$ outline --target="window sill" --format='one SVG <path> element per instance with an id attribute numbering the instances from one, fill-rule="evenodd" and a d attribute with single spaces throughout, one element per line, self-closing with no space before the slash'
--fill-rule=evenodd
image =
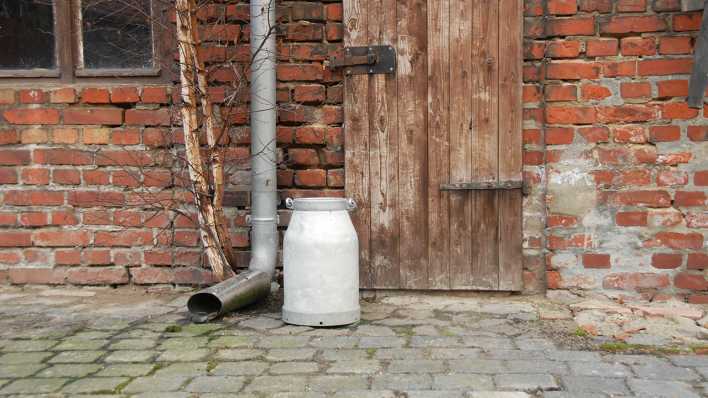
<path id="1" fill-rule="evenodd" d="M 161 70 L 160 68 L 141 69 L 137 68 L 135 69 L 77 69 L 75 72 L 75 76 L 80 77 L 156 77 L 160 76 Z"/>
<path id="2" fill-rule="evenodd" d="M 29 69 L 27 70 L 0 70 L 0 78 L 57 78 L 61 75 L 59 70 L 43 69 Z"/>

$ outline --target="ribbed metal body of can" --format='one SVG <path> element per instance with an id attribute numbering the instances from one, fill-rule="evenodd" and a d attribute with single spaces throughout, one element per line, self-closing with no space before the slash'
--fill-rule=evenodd
<path id="1" fill-rule="evenodd" d="M 286 204 L 293 212 L 283 243 L 284 293 L 283 320 L 290 324 L 314 326 L 328 326 L 343 325 L 357 322 L 360 318 L 359 295 L 359 248 L 357 235 L 348 213 L 356 207 L 354 200 L 338 198 L 303 198 L 299 199 L 287 199 Z"/>

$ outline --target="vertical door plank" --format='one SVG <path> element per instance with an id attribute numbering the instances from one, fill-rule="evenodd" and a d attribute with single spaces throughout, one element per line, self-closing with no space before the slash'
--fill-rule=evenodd
<path id="1" fill-rule="evenodd" d="M 523 285 L 522 276 L 522 189 L 515 189 L 513 190 L 501 190 L 497 192 L 499 217 L 498 221 L 499 229 L 499 290 L 508 291 L 516 291 L 521 290 Z"/>
<path id="2" fill-rule="evenodd" d="M 499 179 L 504 180 L 521 180 L 522 164 L 522 102 L 521 98 L 522 80 L 522 43 L 523 9 L 522 0 L 507 0 L 505 6 L 500 9 L 500 21 L 508 21 L 500 24 L 499 47 L 499 58 L 505 61 L 500 63 L 499 78 L 499 115 L 503 115 L 499 120 Z M 522 196 L 520 190 L 499 193 L 499 223 L 500 227 L 499 246 L 499 290 L 520 290 L 522 286 L 522 251 L 521 220 Z"/>
<path id="3" fill-rule="evenodd" d="M 352 213 L 352 219 L 358 234 L 360 250 L 359 279 L 361 287 L 366 288 L 374 287 L 369 262 L 370 227 L 369 180 L 368 99 L 368 75 L 356 75 L 345 78 L 345 115 L 345 187 L 346 195 L 354 199 L 358 205 L 358 209 Z M 345 46 L 356 46 L 367 45 L 367 0 L 344 0 Z"/>
<path id="4" fill-rule="evenodd" d="M 377 74 L 369 76 L 369 130 L 370 152 L 369 164 L 370 170 L 371 220 L 371 266 L 374 273 L 374 286 L 378 288 L 400 288 L 400 271 L 398 249 L 398 244 L 400 237 L 398 207 L 400 200 L 398 196 L 398 143 L 396 97 L 396 79 L 391 75 Z M 396 17 L 395 0 L 369 0 L 368 17 L 368 44 L 395 44 L 396 28 Z"/>
<path id="5" fill-rule="evenodd" d="M 479 36 L 473 36 L 472 16 L 474 0 L 450 0 L 450 61 L 449 66 L 450 102 L 450 182 L 470 182 L 473 178 L 470 166 L 474 149 L 471 142 L 472 103 L 470 99 L 473 77 L 473 42 L 482 42 Z M 471 214 L 471 196 L 474 192 L 466 191 L 454 191 L 449 194 L 450 216 L 450 271 L 452 288 L 465 288 L 471 284 L 470 252 L 473 229 Z"/>
<path id="6" fill-rule="evenodd" d="M 428 5 L 428 99 L 428 186 L 428 222 L 429 228 L 428 251 L 429 262 L 428 269 L 428 281 L 430 289 L 451 289 L 451 284 L 449 263 L 450 217 L 448 203 L 449 193 L 439 189 L 440 184 L 450 182 L 449 141 L 449 125 L 450 87 L 449 83 L 450 63 L 449 39 L 450 19 L 450 0 L 429 0 Z"/>
<path id="7" fill-rule="evenodd" d="M 471 173 L 474 181 L 498 181 L 498 143 L 499 109 L 498 74 L 499 64 L 508 61 L 499 58 L 499 25 L 508 23 L 499 19 L 500 2 L 505 4 L 506 0 L 474 0 L 472 23 L 473 36 L 471 89 L 470 96 L 472 100 L 472 149 Z M 472 288 L 489 290 L 498 288 L 499 273 L 498 264 L 498 225 L 496 191 L 478 191 L 471 193 L 472 209 L 471 221 L 473 228 L 470 244 L 472 252 L 471 259 Z"/>
<path id="8" fill-rule="evenodd" d="M 427 38 L 427 0 L 399 0 L 393 2 L 396 6 L 398 15 L 397 60 L 398 68 L 397 75 L 398 91 L 396 96 L 398 103 L 399 153 L 398 157 L 399 167 L 400 226 L 401 232 L 400 251 L 401 287 L 409 289 L 423 289 L 428 287 L 428 224 L 427 209 L 428 205 L 427 126 Z"/>

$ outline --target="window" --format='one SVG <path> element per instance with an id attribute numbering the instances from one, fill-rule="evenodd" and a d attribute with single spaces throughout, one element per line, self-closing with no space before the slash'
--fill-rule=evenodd
<path id="1" fill-rule="evenodd" d="M 63 81 L 71 81 L 77 78 L 159 76 L 161 55 L 160 50 L 161 35 L 158 15 L 162 15 L 155 5 L 159 0 L 0 0 L 0 73 L 0 77 L 22 77 L 57 78 Z"/>

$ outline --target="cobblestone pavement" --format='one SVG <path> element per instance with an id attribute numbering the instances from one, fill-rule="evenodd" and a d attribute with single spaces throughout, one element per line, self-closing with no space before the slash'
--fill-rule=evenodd
<path id="1" fill-rule="evenodd" d="M 184 305 L 188 293 L 148 293 L 135 289 L 34 289 L 0 288 L 0 396 L 23 396 L 240 397 L 473 397 L 479 398 L 566 397 L 655 397 L 688 398 L 704 396 L 708 390 L 708 356 L 613 354 L 567 347 L 562 331 L 551 330 L 555 324 L 539 321 L 537 305 L 527 299 L 506 297 L 393 296 L 362 303 L 363 321 L 351 327 L 318 329 L 283 325 L 273 303 L 213 323 L 197 325 L 187 322 Z"/>

